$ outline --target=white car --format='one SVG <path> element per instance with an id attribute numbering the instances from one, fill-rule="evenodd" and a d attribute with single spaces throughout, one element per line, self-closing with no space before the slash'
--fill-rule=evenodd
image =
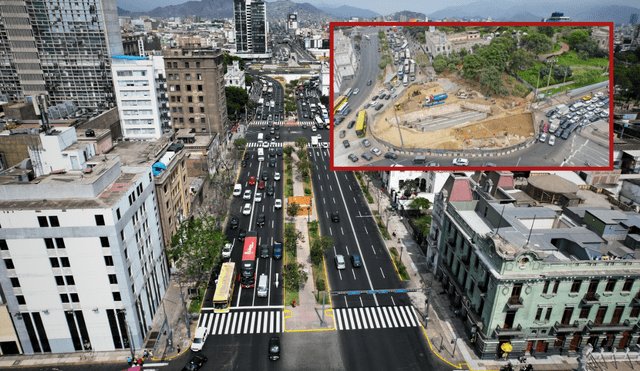
<path id="1" fill-rule="evenodd" d="M 353 90 L 353 94 L 356 95 L 359 93 L 359 88 L 357 88 Z"/>
<path id="2" fill-rule="evenodd" d="M 264 141 L 262 145 L 264 149 L 265 148 L 269 148 L 270 144 L 268 141 Z"/>
<path id="3" fill-rule="evenodd" d="M 316 126 L 314 125 L 312 125 L 311 128 L 312 132 L 316 132 L 317 130 Z"/>
<path id="4" fill-rule="evenodd" d="M 452 164 L 455 166 L 468 166 L 469 164 L 469 160 L 465 158 L 455 158 L 454 160 L 453 158 Z"/>
<path id="5" fill-rule="evenodd" d="M 281 176 L 279 172 L 275 172 L 274 175 L 274 180 L 278 181 L 279 180 L 281 179 Z"/>
<path id="6" fill-rule="evenodd" d="M 555 137 L 554 135 L 550 135 L 549 139 L 548 144 L 552 146 L 555 144 Z"/>
<path id="7" fill-rule="evenodd" d="M 375 147 L 370 150 L 374 155 L 378 156 L 378 157 L 382 155 L 382 152 L 377 148 Z"/>
<path id="8" fill-rule="evenodd" d="M 542 133 L 542 134 L 539 139 L 540 142 L 544 143 L 546 141 L 547 137 L 547 133 Z"/>
<path id="9" fill-rule="evenodd" d="M 327 149 L 329 148 L 329 143 L 327 142 L 323 142 L 322 144 L 322 148 Z"/>
<path id="10" fill-rule="evenodd" d="M 369 147 L 371 144 L 369 140 L 368 139 L 364 139 L 362 142 L 362 143 L 365 147 Z"/>
<path id="11" fill-rule="evenodd" d="M 225 258 L 230 258 L 233 249 L 233 245 L 229 243 L 226 243 L 222 250 L 222 257 Z"/>
<path id="12" fill-rule="evenodd" d="M 375 107 L 376 106 L 378 102 L 376 101 L 372 101 L 371 103 L 371 107 Z"/>
<path id="13" fill-rule="evenodd" d="M 246 189 L 243 196 L 243 200 L 251 200 L 252 194 L 252 190 L 250 189 Z"/>
<path id="14" fill-rule="evenodd" d="M 280 199 L 276 199 L 274 205 L 275 209 L 281 209 L 282 207 L 282 200 Z"/>
<path id="15" fill-rule="evenodd" d="M 256 192 L 254 199 L 255 202 L 260 202 L 262 201 L 262 197 L 263 197 L 261 192 Z"/>
<path id="16" fill-rule="evenodd" d="M 251 214 L 251 205 L 250 203 L 246 203 L 243 208 L 242 213 L 246 216 Z"/>

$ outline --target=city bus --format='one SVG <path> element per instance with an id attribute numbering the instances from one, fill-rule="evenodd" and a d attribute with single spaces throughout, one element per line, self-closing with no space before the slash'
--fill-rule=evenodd
<path id="1" fill-rule="evenodd" d="M 334 113 L 335 115 L 337 111 L 341 104 L 342 104 L 347 101 L 347 97 L 345 96 L 340 96 L 334 101 L 333 110 L 334 108 Z"/>
<path id="2" fill-rule="evenodd" d="M 340 114 L 342 114 L 350 107 L 349 102 L 345 101 L 340 107 L 339 106 L 336 112 Z"/>
<path id="3" fill-rule="evenodd" d="M 224 313 L 228 312 L 231 305 L 235 283 L 236 271 L 234 262 L 227 262 L 222 264 L 222 265 L 215 292 L 213 299 L 214 313 Z"/>
<path id="4" fill-rule="evenodd" d="M 397 71 L 398 78 L 402 78 L 404 74 L 404 65 L 400 64 L 398 67 L 398 73 Z"/>
<path id="5" fill-rule="evenodd" d="M 241 262 L 241 271 L 239 277 L 241 285 L 244 288 L 255 287 L 256 256 L 257 244 L 257 231 L 248 231 L 245 238 L 243 252 Z"/>
<path id="6" fill-rule="evenodd" d="M 356 126 L 355 128 L 357 136 L 361 138 L 365 136 L 366 135 L 367 121 L 367 113 L 365 110 L 361 110 L 358 114 L 357 119 Z"/>
<path id="7" fill-rule="evenodd" d="M 258 150 L 258 161 L 260 162 L 264 161 L 264 148 L 260 148 L 256 149 Z"/>
<path id="8" fill-rule="evenodd" d="M 353 92 L 353 90 L 354 89 L 350 88 L 346 91 L 345 95 L 347 98 L 350 97 Z"/>
<path id="9" fill-rule="evenodd" d="M 315 116 L 316 126 L 320 129 L 324 127 L 324 123 L 322 118 L 319 116 Z"/>

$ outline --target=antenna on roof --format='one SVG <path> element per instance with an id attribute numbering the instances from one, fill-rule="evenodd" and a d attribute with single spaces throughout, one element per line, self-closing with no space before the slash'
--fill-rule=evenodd
<path id="1" fill-rule="evenodd" d="M 505 209 L 505 205 L 503 205 L 503 207 L 498 224 L 495 235 L 499 235 L 499 230 L 503 215 Z"/>
<path id="2" fill-rule="evenodd" d="M 531 234 L 535 223 L 536 215 L 534 214 L 533 222 L 532 223 L 529 234 L 527 240 L 526 244 L 525 245 L 526 247 L 529 243 Z"/>

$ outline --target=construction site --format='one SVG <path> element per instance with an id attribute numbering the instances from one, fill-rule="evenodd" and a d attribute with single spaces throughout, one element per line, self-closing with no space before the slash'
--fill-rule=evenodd
<path id="1" fill-rule="evenodd" d="M 487 97 L 471 86 L 463 87 L 447 78 L 439 78 L 435 81 L 410 85 L 382 112 L 373 116 L 369 125 L 371 133 L 378 138 L 397 147 L 437 150 L 459 150 L 498 149 L 516 145 L 522 143 L 536 134 L 527 98 L 501 97 Z"/>

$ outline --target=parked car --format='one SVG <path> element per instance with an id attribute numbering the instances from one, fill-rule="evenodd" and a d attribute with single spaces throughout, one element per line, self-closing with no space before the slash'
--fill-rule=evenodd
<path id="1" fill-rule="evenodd" d="M 367 82 L 367 86 L 370 86 L 372 84 L 372 80 L 368 80 Z"/>
<path id="2" fill-rule="evenodd" d="M 344 140 L 343 143 L 344 148 L 349 148 L 350 146 L 350 144 L 348 140 Z"/>
<path id="3" fill-rule="evenodd" d="M 339 133 L 339 137 L 342 138 L 343 138 L 347 135 L 346 134 L 345 130 L 341 130 Z"/>
<path id="4" fill-rule="evenodd" d="M 397 157 L 398 157 L 396 153 L 392 152 L 387 152 L 384 157 L 388 159 L 397 159 Z"/>
<path id="5" fill-rule="evenodd" d="M 351 161 L 355 163 L 356 162 L 358 162 L 358 157 L 353 154 L 349 154 L 348 157 Z"/>
<path id="6" fill-rule="evenodd" d="M 455 158 L 454 160 L 453 158 L 452 164 L 455 166 L 468 166 L 469 164 L 469 160 L 465 158 Z"/>
<path id="7" fill-rule="evenodd" d="M 362 142 L 362 143 L 365 147 L 369 147 L 371 144 L 369 140 L 368 139 L 364 139 Z"/>
<path id="8" fill-rule="evenodd" d="M 540 142 L 544 143 L 546 141 L 547 137 L 547 133 L 542 133 L 542 134 L 539 139 Z"/>
<path id="9" fill-rule="evenodd" d="M 374 155 L 378 156 L 378 157 L 382 155 L 382 152 L 377 148 L 375 147 L 370 150 Z"/>
<path id="10" fill-rule="evenodd" d="M 356 120 L 352 120 L 347 126 L 348 129 L 350 129 L 354 127 L 356 123 Z"/>
<path id="11" fill-rule="evenodd" d="M 375 108 L 376 111 L 379 111 L 384 105 L 383 103 L 379 103 Z"/>
<path id="12" fill-rule="evenodd" d="M 555 143 L 555 136 L 553 135 L 552 134 L 549 138 L 548 144 L 553 146 Z"/>

